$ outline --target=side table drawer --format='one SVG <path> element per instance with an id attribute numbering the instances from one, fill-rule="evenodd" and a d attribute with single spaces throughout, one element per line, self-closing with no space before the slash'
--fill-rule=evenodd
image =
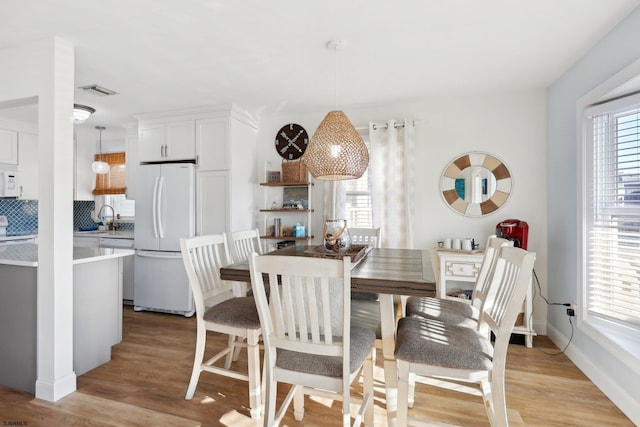
<path id="1" fill-rule="evenodd" d="M 448 278 L 455 279 L 471 279 L 475 280 L 477 277 L 481 268 L 481 262 L 459 261 L 445 260 L 445 264 L 444 275 Z"/>

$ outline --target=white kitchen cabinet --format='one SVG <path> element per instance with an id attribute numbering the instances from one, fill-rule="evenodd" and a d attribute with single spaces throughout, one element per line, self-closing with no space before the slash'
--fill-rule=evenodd
<path id="1" fill-rule="evenodd" d="M 138 140 L 138 161 L 143 162 L 173 161 L 192 160 L 196 159 L 195 146 L 195 121 L 191 120 L 173 121 L 155 120 L 150 122 L 142 121 L 139 123 Z"/>
<path id="2" fill-rule="evenodd" d="M 138 162 L 149 162 L 191 160 L 196 161 L 196 234 L 200 235 L 240 229 L 254 228 L 256 219 L 256 144 L 257 126 L 253 117 L 235 105 L 225 109 L 203 108 L 179 111 L 172 113 L 148 114 L 138 116 Z M 182 143 L 180 149 L 174 148 L 174 143 Z M 169 157 L 162 157 L 163 153 L 168 153 Z"/>
<path id="3" fill-rule="evenodd" d="M 86 134 L 78 134 L 74 136 L 74 200 L 94 201 L 94 197 L 92 192 L 95 185 L 95 175 L 91 169 L 91 165 L 94 159 L 95 153 L 95 140 L 90 136 Z"/>
<path id="4" fill-rule="evenodd" d="M 14 165 L 18 165 L 18 132 L 13 130 L 0 129 L 0 163 L 5 164 Z"/>
<path id="5" fill-rule="evenodd" d="M 38 198 L 38 136 L 34 134 L 23 132 L 19 132 L 19 165 L 18 170 L 20 173 L 20 194 L 19 198 L 29 200 L 37 200 Z"/>
<path id="6" fill-rule="evenodd" d="M 196 176 L 197 201 L 196 206 L 197 211 L 196 215 L 197 221 L 196 227 L 198 235 L 217 234 L 230 230 L 230 217 L 231 213 L 229 208 L 230 204 L 229 195 L 230 191 L 229 178 L 229 173 L 226 171 L 197 171 Z"/>
<path id="7" fill-rule="evenodd" d="M 198 234 L 206 234 L 207 230 L 229 231 L 254 228 L 256 223 L 256 124 L 247 113 L 235 106 L 223 112 L 212 112 L 207 116 L 196 118 L 196 136 L 198 186 Z M 225 229 L 217 223 L 226 217 Z M 226 175 L 227 182 L 223 192 L 222 178 Z M 218 205 L 224 199 L 224 204 Z M 227 209 L 224 213 L 220 209 Z"/>
<path id="8" fill-rule="evenodd" d="M 229 122 L 230 118 L 210 118 L 204 119 L 196 120 L 196 147 L 199 170 L 224 170 L 229 169 Z"/>
<path id="9" fill-rule="evenodd" d="M 126 198 L 129 200 L 135 200 L 135 190 L 136 172 L 139 165 L 138 154 L 138 135 L 137 128 L 127 129 L 126 138 Z"/>

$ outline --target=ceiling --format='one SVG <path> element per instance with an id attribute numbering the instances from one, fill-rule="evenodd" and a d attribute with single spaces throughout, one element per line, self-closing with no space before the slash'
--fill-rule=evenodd
<path id="1" fill-rule="evenodd" d="M 336 105 L 342 108 L 415 100 L 438 94 L 528 90 L 548 87 L 639 4 L 640 0 L 340 0 L 134 0 L 33 0 L 4 2 L 0 16 L 0 49 L 55 36 L 74 43 L 76 55 L 76 87 L 95 83 L 118 92 L 116 96 L 97 96 L 76 88 L 75 102 L 92 106 L 98 111 L 83 126 L 104 125 L 119 128 L 135 123 L 135 114 L 236 103 L 259 115 L 272 112 L 323 111 Z M 0 110 L 0 116 L 34 120 L 35 108 L 29 106 Z M 325 48 L 328 40 L 343 39 L 347 47 L 339 51 Z"/>

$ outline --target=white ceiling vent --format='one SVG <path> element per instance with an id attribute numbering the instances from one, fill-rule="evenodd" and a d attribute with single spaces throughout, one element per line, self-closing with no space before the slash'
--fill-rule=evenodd
<path id="1" fill-rule="evenodd" d="M 118 93 L 110 89 L 105 88 L 96 84 L 95 84 L 84 86 L 78 87 L 83 90 L 97 95 L 104 96 L 116 95 Z"/>

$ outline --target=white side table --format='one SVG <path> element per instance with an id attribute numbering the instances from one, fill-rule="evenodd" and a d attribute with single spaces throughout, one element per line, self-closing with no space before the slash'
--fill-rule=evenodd
<path id="1" fill-rule="evenodd" d="M 475 283 L 480 271 L 484 254 L 483 251 L 471 251 L 437 250 L 437 256 L 438 266 L 434 265 L 435 273 L 438 278 L 436 286 L 436 297 L 444 299 L 447 295 L 447 281 L 468 282 Z M 523 306 L 523 319 L 520 325 L 514 326 L 513 333 L 518 334 L 525 335 L 525 343 L 527 347 L 531 348 L 533 343 L 533 338 L 536 334 L 531 325 L 531 315 L 533 310 L 532 301 L 532 289 L 530 283 Z"/>

